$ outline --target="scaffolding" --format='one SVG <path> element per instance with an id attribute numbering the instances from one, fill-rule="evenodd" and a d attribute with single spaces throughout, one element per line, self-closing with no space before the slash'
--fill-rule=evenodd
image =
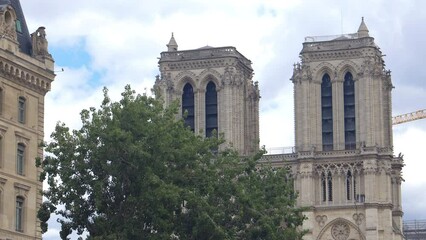
<path id="1" fill-rule="evenodd" d="M 409 220 L 407 221 L 403 221 L 403 232 L 406 240 L 422 240 L 426 239 L 426 220 Z"/>

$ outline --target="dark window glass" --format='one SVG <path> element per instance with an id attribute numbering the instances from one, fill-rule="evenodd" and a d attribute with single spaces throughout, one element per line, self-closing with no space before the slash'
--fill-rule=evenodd
<path id="1" fill-rule="evenodd" d="M 332 100 L 332 87 L 330 77 L 328 74 L 325 74 L 322 79 L 321 90 L 321 99 L 322 121 L 322 141 L 323 151 L 328 151 L 333 150 L 333 123 Z"/>
<path id="2" fill-rule="evenodd" d="M 4 92 L 3 94 L 3 89 L 0 88 L 0 114 L 2 114 L 3 104 L 3 98 Z"/>
<path id="3" fill-rule="evenodd" d="M 17 149 L 17 157 L 16 168 L 17 174 L 22 175 L 24 175 L 24 171 L 25 157 L 25 146 L 22 144 L 18 144 Z"/>
<path id="4" fill-rule="evenodd" d="M 182 97 L 182 114 L 185 118 L 184 121 L 186 126 L 189 126 L 192 131 L 194 131 L 195 127 L 194 116 L 194 95 L 193 88 L 191 84 L 187 83 L 184 87 Z"/>
<path id="5" fill-rule="evenodd" d="M 352 186 L 352 176 L 351 171 L 348 171 L 346 175 L 346 196 L 347 200 L 351 200 L 352 199 L 351 196 L 352 190 L 351 192 Z"/>
<path id="6" fill-rule="evenodd" d="M 217 131 L 218 127 L 217 105 L 217 94 L 216 87 L 214 83 L 210 81 L 207 85 L 206 89 L 205 100 L 205 107 L 206 117 L 205 115 L 206 123 L 206 137 L 211 137 L 214 131 L 218 132 Z"/>
<path id="7" fill-rule="evenodd" d="M 326 187 L 327 185 L 326 180 L 325 173 L 322 173 L 321 178 L 322 194 L 322 200 L 324 203 L 327 199 L 327 192 Z"/>
<path id="8" fill-rule="evenodd" d="M 15 215 L 16 221 L 15 223 L 16 227 L 16 231 L 23 232 L 24 211 L 24 199 L 21 197 L 17 197 L 16 200 L 16 211 Z"/>
<path id="9" fill-rule="evenodd" d="M 345 140 L 345 149 L 356 149 L 356 135 L 355 112 L 355 91 L 353 78 L 352 74 L 349 72 L 345 74 L 344 81 L 344 88 L 343 86 L 344 94 L 344 118 Z"/>
<path id="10" fill-rule="evenodd" d="M 331 172 L 329 172 L 327 177 L 328 191 L 328 201 L 333 201 L 333 193 L 332 178 Z"/>
<path id="11" fill-rule="evenodd" d="M 21 97 L 19 97 L 18 104 L 18 121 L 21 123 L 25 123 L 25 117 L 26 103 L 25 98 Z"/>

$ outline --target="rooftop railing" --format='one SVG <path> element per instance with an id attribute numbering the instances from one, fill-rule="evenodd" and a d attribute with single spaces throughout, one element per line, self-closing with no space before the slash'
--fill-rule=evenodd
<path id="1" fill-rule="evenodd" d="M 251 61 L 237 51 L 235 47 L 222 47 L 216 48 L 210 47 L 212 48 L 203 48 L 191 50 L 177 51 L 172 51 L 162 52 L 161 55 L 160 62 L 167 61 L 174 61 L 204 59 L 222 57 L 235 57 L 242 61 L 246 65 L 251 68 Z"/>
<path id="2" fill-rule="evenodd" d="M 359 38 L 358 37 L 358 33 L 353 33 L 349 34 L 334 35 L 320 36 L 309 36 L 305 37 L 305 42 L 319 42 L 336 40 L 355 39 Z"/>

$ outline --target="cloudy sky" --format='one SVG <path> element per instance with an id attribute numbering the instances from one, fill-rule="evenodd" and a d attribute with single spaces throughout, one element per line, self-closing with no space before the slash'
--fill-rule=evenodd
<path id="1" fill-rule="evenodd" d="M 155 1 L 141 0 L 77 0 L 69 1 L 47 0 L 20 0 L 31 33 L 39 26 L 46 26 L 50 51 L 55 59 L 58 72 L 51 91 L 46 95 L 45 136 L 49 136 L 57 121 L 63 121 L 73 128 L 79 127 L 79 112 L 84 108 L 99 106 L 102 96 L 101 87 L 107 86 L 113 99 L 117 99 L 127 83 L 139 92 L 150 91 L 158 71 L 157 63 L 160 52 L 164 51 L 173 31 L 180 50 L 198 48 L 206 45 L 215 46 L 234 46 L 248 58 L 252 60 L 255 73 L 254 80 L 259 81 L 261 93 L 260 120 L 261 144 L 268 148 L 294 145 L 292 84 L 289 80 L 292 73 L 292 65 L 299 60 L 299 54 L 305 36 L 331 35 L 356 32 L 363 16 L 373 38 L 385 55 L 386 67 L 392 71 L 393 85 L 393 114 L 397 115 L 426 108 L 426 68 L 422 66 L 426 52 L 425 38 L 426 34 L 426 16 L 424 12 L 426 1 L 420 0 L 262 0 L 217 0 L 213 1 L 191 0 L 172 1 L 160 0 Z M 404 219 L 426 219 L 426 178 L 423 173 L 426 159 L 421 153 L 426 137 L 426 119 L 394 126 L 394 144 L 395 154 L 403 152 L 405 161 L 403 191 Z M 58 229 L 52 224 L 44 239 L 58 239 Z"/>

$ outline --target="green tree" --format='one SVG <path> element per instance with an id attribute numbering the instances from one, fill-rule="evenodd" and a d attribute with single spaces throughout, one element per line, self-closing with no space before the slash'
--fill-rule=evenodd
<path id="1" fill-rule="evenodd" d="M 213 151 L 223 142 L 217 138 L 201 138 L 185 127 L 183 121 L 177 119 L 178 105 L 163 109 L 163 104 L 154 98 L 138 95 L 127 85 L 119 102 L 112 102 L 104 88 L 104 99 L 99 109 L 92 108 L 81 112 L 82 129 L 72 131 L 62 123 L 58 123 L 49 143 L 44 146 L 47 153 L 43 161 L 38 161 L 43 169 L 41 180 L 47 179 L 49 187 L 43 194 L 48 200 L 40 210 L 39 215 L 46 232 L 49 213 L 54 212 L 62 217 L 57 220 L 62 224 L 61 238 L 66 239 L 73 230 L 80 234 L 87 231 L 89 239 L 162 239 L 300 239 L 303 234 L 299 229 L 304 219 L 301 209 L 295 207 L 295 195 L 292 181 L 285 169 L 274 169 L 267 165 L 260 167 L 257 163 L 263 152 L 251 157 L 241 158 L 233 150 Z"/>

